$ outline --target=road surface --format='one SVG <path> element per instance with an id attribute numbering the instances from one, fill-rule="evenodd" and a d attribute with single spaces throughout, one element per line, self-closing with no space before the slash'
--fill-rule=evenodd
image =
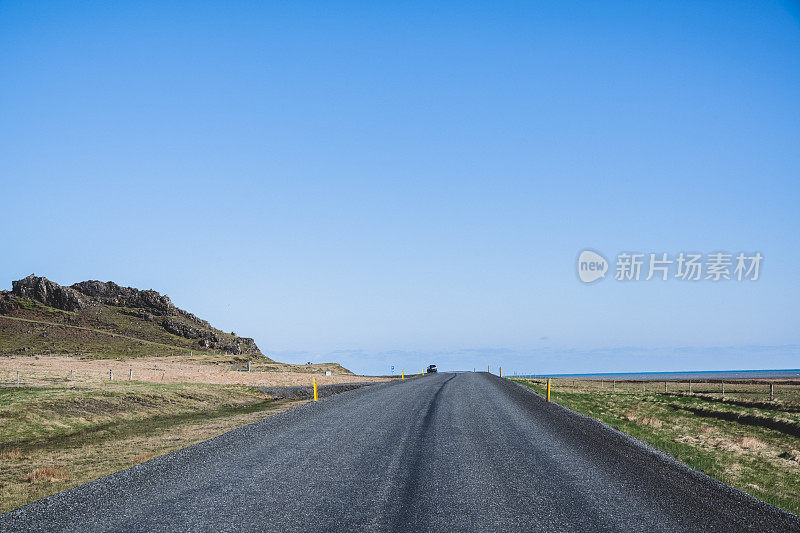
<path id="1" fill-rule="evenodd" d="M 0 516 L 0 531 L 429 531 L 800 531 L 799 519 L 693 471 L 610 428 L 551 403 L 517 384 L 484 373 L 442 374 L 371 386 L 323 399 L 76 488 Z"/>

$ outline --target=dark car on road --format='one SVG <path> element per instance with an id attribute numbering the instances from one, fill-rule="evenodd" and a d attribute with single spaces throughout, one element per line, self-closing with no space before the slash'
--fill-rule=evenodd
<path id="1" fill-rule="evenodd" d="M 436 365 L 429 365 L 429 366 L 426 373 L 436 373 L 438 372 L 437 367 Z"/>

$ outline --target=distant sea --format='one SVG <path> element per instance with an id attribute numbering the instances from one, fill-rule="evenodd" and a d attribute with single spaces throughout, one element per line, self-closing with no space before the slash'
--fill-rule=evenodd
<path id="1" fill-rule="evenodd" d="M 742 370 L 708 371 L 662 372 L 616 373 L 565 374 L 529 375 L 520 377 L 559 377 L 593 379 L 626 380 L 651 380 L 655 381 L 668 380 L 686 380 L 695 379 L 699 380 L 710 379 L 714 380 L 727 379 L 782 379 L 791 378 L 800 379 L 800 369 L 776 369 L 772 370 Z"/>

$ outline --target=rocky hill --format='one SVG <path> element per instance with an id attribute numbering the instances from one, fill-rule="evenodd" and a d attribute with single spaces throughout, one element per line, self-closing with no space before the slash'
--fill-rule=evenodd
<path id="1" fill-rule="evenodd" d="M 195 351 L 255 357 L 268 361 L 251 338 L 240 337 L 233 333 L 222 332 L 196 316 L 175 306 L 168 297 L 153 290 L 140 290 L 129 287 L 122 287 L 113 282 L 85 281 L 69 286 L 62 286 L 47 279 L 33 275 L 12 282 L 12 291 L 0 291 L 0 354 L 47 354 L 58 353 L 81 354 L 102 357 L 122 357 L 156 355 L 174 355 L 190 351 Z"/>

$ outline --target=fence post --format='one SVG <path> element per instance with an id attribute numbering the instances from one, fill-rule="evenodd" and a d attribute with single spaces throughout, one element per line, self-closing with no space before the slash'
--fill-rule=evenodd
<path id="1" fill-rule="evenodd" d="M 130 369 L 129 372 L 129 381 L 133 380 L 132 379 L 132 369 Z"/>
<path id="2" fill-rule="evenodd" d="M 247 371 L 250 372 L 251 370 L 251 363 L 248 359 L 247 367 Z"/>
<path id="3" fill-rule="evenodd" d="M 646 392 L 646 382 L 643 381 L 642 383 L 643 391 L 644 392 Z"/>
<path id="4" fill-rule="evenodd" d="M 70 369 L 70 382 L 74 381 L 73 380 L 73 369 Z"/>
<path id="5" fill-rule="evenodd" d="M 664 390 L 665 394 L 668 392 L 667 387 L 667 381 L 665 381 L 664 384 Z"/>
<path id="6" fill-rule="evenodd" d="M 770 392 L 769 397 L 770 401 L 773 401 L 774 399 L 774 384 L 772 383 L 770 383 Z"/>
<path id="7" fill-rule="evenodd" d="M 111 368 L 109 371 L 110 381 L 113 381 L 113 371 Z"/>
<path id="8" fill-rule="evenodd" d="M 692 394 L 692 383 L 690 379 L 689 382 L 689 394 Z"/>
<path id="9" fill-rule="evenodd" d="M 615 391 L 615 383 L 616 383 L 614 379 L 612 382 L 612 392 Z"/>
<path id="10" fill-rule="evenodd" d="M 725 381 L 721 382 L 721 391 L 722 397 L 724 400 L 725 394 L 725 389 L 724 382 Z"/>

